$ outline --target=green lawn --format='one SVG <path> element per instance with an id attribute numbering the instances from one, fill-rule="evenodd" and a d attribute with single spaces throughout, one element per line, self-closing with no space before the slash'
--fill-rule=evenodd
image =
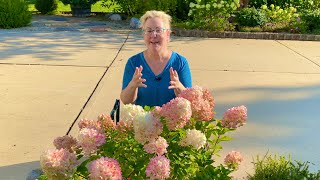
<path id="1" fill-rule="evenodd" d="M 116 6 L 113 6 L 109 8 L 105 7 L 101 7 L 102 1 L 100 1 L 96 3 L 92 6 L 92 12 L 113 12 L 113 11 Z M 65 5 L 61 2 L 59 0 L 58 4 L 58 8 L 57 11 L 60 12 L 71 11 L 70 5 Z M 29 7 L 29 11 L 38 11 L 36 10 L 34 5 L 36 0 L 26 0 L 27 3 L 28 1 Z"/>

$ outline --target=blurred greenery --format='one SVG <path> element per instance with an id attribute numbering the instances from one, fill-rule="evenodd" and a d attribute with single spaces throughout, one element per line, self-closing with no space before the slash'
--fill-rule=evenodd
<path id="1" fill-rule="evenodd" d="M 118 5 L 114 5 L 108 8 L 106 7 L 101 7 L 102 1 L 100 1 L 92 5 L 92 12 L 113 12 L 113 11 L 117 6 Z M 70 5 L 65 5 L 61 2 L 59 0 L 58 5 L 57 13 L 58 12 L 67 12 L 71 11 Z M 36 0 L 26 0 L 26 1 L 29 5 L 29 11 L 37 11 L 34 5 Z"/>

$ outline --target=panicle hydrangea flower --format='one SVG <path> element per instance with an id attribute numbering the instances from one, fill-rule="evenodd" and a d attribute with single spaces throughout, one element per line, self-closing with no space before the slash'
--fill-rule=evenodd
<path id="1" fill-rule="evenodd" d="M 223 127 L 232 128 L 236 128 L 241 126 L 245 124 L 247 119 L 247 109 L 246 107 L 242 105 L 243 106 L 233 107 L 232 108 L 227 110 L 224 114 L 224 116 L 222 120 L 221 119 L 221 123 Z"/>
<path id="2" fill-rule="evenodd" d="M 148 139 L 148 140 L 157 138 L 162 132 L 163 130 L 163 125 L 160 120 L 161 117 L 158 110 L 152 110 L 154 111 L 150 111 L 150 113 L 146 115 L 146 125 L 145 134 Z"/>
<path id="3" fill-rule="evenodd" d="M 76 156 L 74 153 L 70 153 L 68 150 L 61 148 L 63 149 L 49 150 L 47 151 L 42 154 L 40 158 L 40 163 L 41 167 L 44 172 L 45 175 L 51 180 L 64 180 L 69 178 L 76 172 L 76 168 L 78 164 Z"/>
<path id="4" fill-rule="evenodd" d="M 205 134 L 204 134 L 200 131 L 195 129 L 189 130 L 191 129 L 187 129 L 186 132 L 186 137 L 181 140 L 179 144 L 182 146 L 188 146 L 190 145 L 196 149 L 199 149 L 205 146 L 207 140 Z"/>
<path id="5" fill-rule="evenodd" d="M 160 121 L 160 117 L 153 114 L 152 110 L 151 112 L 146 112 L 138 114 L 133 122 L 134 129 L 135 135 L 135 139 L 142 144 L 143 144 L 146 142 L 156 138 L 162 133 L 163 127 L 162 123 Z"/>
<path id="6" fill-rule="evenodd" d="M 110 115 L 104 114 L 102 114 L 98 116 L 98 123 L 101 124 L 102 127 L 106 130 L 111 129 L 115 129 L 116 125 L 114 121 L 112 119 Z"/>
<path id="7" fill-rule="evenodd" d="M 140 113 L 135 116 L 135 120 L 133 122 L 134 131 L 135 135 L 135 138 L 139 143 L 144 144 L 147 140 L 147 138 L 145 136 L 146 120 L 146 117 L 145 117 L 147 113 L 145 111 L 144 113 Z"/>
<path id="8" fill-rule="evenodd" d="M 132 122 L 138 114 L 144 113 L 145 112 L 143 108 L 144 107 L 142 107 L 138 105 L 130 104 L 126 104 L 126 106 L 125 104 L 121 110 L 120 117 L 121 115 L 121 120 L 126 121 L 130 121 Z"/>
<path id="9" fill-rule="evenodd" d="M 53 143 L 56 148 L 59 149 L 63 148 L 64 149 L 69 150 L 67 151 L 72 152 L 76 150 L 78 146 L 77 143 L 78 143 L 76 139 L 70 135 L 69 137 L 69 135 L 65 135 L 65 136 L 55 138 Z"/>
<path id="10" fill-rule="evenodd" d="M 133 123 L 135 119 L 136 119 L 138 115 L 144 115 L 145 111 L 144 110 L 141 106 L 132 104 L 125 104 L 121 110 L 120 115 L 120 122 L 122 121 L 121 125 L 117 128 L 119 129 L 121 127 L 129 127 L 129 129 L 131 129 L 130 127 L 133 127 Z"/>
<path id="11" fill-rule="evenodd" d="M 232 151 L 231 152 L 227 154 L 224 160 L 225 164 L 231 166 L 232 166 L 236 169 L 237 169 L 239 165 L 243 160 L 243 158 L 241 154 L 239 153 L 241 152 Z"/>
<path id="12" fill-rule="evenodd" d="M 156 156 L 151 159 L 146 168 L 146 176 L 150 178 L 152 180 L 157 179 L 161 180 L 169 178 L 170 174 L 170 160 L 168 159 L 164 156 Z"/>
<path id="13" fill-rule="evenodd" d="M 210 92 L 206 89 L 198 86 L 195 86 L 191 88 L 188 88 L 180 93 L 178 96 L 186 99 L 190 101 L 191 103 L 192 113 L 192 117 L 200 121 L 208 121 L 214 118 L 214 110 L 213 112 L 214 106 L 214 99 Z"/>
<path id="14" fill-rule="evenodd" d="M 83 119 L 81 119 L 78 124 L 78 125 L 80 129 L 87 128 L 92 128 L 102 132 L 103 130 L 102 131 L 102 126 L 100 122 L 95 120 Z"/>
<path id="15" fill-rule="evenodd" d="M 105 143 L 105 138 L 104 134 L 101 133 L 95 129 L 84 128 L 82 129 L 81 129 L 78 136 L 79 144 L 82 148 L 85 156 L 89 156 L 97 151 L 97 147 L 98 147 Z"/>
<path id="16" fill-rule="evenodd" d="M 161 116 L 165 117 L 167 126 L 168 126 L 169 130 L 175 130 L 179 128 L 183 128 L 187 123 L 190 119 L 192 114 L 190 101 L 181 97 L 176 97 L 169 102 L 163 105 L 162 108 L 161 112 Z"/>
<path id="17" fill-rule="evenodd" d="M 147 144 L 144 145 L 144 149 L 147 153 L 151 154 L 155 153 L 159 156 L 164 155 L 162 154 L 167 153 L 167 149 L 166 149 L 168 146 L 166 139 L 162 138 L 164 137 L 159 137 L 159 138 L 152 140 Z"/>
<path id="18" fill-rule="evenodd" d="M 134 124 L 130 123 L 123 121 L 121 121 L 121 120 L 117 123 L 116 128 L 120 133 L 120 134 L 125 135 L 129 132 L 133 130 L 133 125 Z"/>
<path id="19" fill-rule="evenodd" d="M 104 157 L 102 157 L 89 163 L 89 168 L 90 176 L 89 174 L 90 180 L 122 180 L 122 177 L 121 168 L 117 160 L 116 160 L 112 158 Z"/>

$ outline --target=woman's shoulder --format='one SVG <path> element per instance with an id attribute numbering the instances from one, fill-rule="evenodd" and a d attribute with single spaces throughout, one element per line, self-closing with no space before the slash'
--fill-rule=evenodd
<path id="1" fill-rule="evenodd" d="M 172 51 L 172 56 L 174 61 L 179 62 L 183 62 L 181 63 L 187 62 L 187 61 L 186 57 L 174 51 Z"/>
<path id="2" fill-rule="evenodd" d="M 136 66 L 136 65 L 140 65 L 143 60 L 143 52 L 140 52 L 132 56 L 128 59 L 128 63 L 133 64 Z"/>

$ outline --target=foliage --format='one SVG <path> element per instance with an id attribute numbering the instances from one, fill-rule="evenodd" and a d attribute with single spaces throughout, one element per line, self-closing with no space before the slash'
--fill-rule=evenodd
<path id="1" fill-rule="evenodd" d="M 259 8 L 263 5 L 265 5 L 269 6 L 272 4 L 276 5 L 274 6 L 279 6 L 282 8 L 290 7 L 291 6 L 296 8 L 300 10 L 310 9 L 315 9 L 320 8 L 320 0 L 250 0 L 249 2 L 249 6 L 257 8 Z"/>
<path id="2" fill-rule="evenodd" d="M 35 4 L 35 8 L 42 14 L 46 14 L 50 12 L 52 12 L 56 10 L 58 6 L 58 1 L 56 0 L 36 0 Z"/>
<path id="3" fill-rule="evenodd" d="M 61 0 L 62 3 L 66 5 L 68 4 L 77 6 L 86 7 L 91 7 L 91 5 L 92 5 L 99 1 L 100 0 Z"/>
<path id="4" fill-rule="evenodd" d="M 125 0 L 102 0 L 103 3 L 102 4 L 103 7 L 110 7 L 115 5 L 116 4 L 118 5 L 116 9 L 113 10 L 116 12 L 123 13 L 123 14 L 131 16 L 140 15 L 142 15 L 145 11 L 147 8 L 146 3 L 142 0 L 129 0 L 131 1 Z"/>
<path id="5" fill-rule="evenodd" d="M 254 27 L 243 26 L 239 27 L 239 31 L 242 32 L 262 32 L 262 28 L 258 26 Z"/>
<path id="6" fill-rule="evenodd" d="M 253 163 L 255 169 L 255 173 L 253 175 L 249 175 L 249 180 L 277 180 L 281 179 L 282 180 L 305 179 L 312 180 L 316 180 L 320 179 L 320 171 L 317 173 L 311 173 L 309 170 L 309 162 L 302 162 L 304 163 L 297 161 L 293 162 L 290 157 L 286 158 L 283 156 L 277 157 L 275 154 L 274 156 L 266 154 L 261 160 L 258 155 L 257 158 Z"/>
<path id="7" fill-rule="evenodd" d="M 28 11 L 28 7 L 27 3 L 23 0 L 0 0 L 0 28 L 12 28 L 23 27 L 29 25 L 31 21 L 32 16 L 31 12 Z"/>
<path id="8" fill-rule="evenodd" d="M 262 26 L 263 31 L 274 32 L 292 32 L 299 33 L 304 31 L 303 24 L 303 22 L 299 20 L 299 12 L 298 14 L 296 8 L 292 7 L 288 7 L 283 9 L 279 6 L 274 6 L 272 3 L 269 7 L 265 5 L 262 6 L 261 9 L 266 15 L 267 19 L 267 23 L 266 23 Z"/>
<path id="9" fill-rule="evenodd" d="M 190 10 L 188 15 L 192 18 L 193 23 L 191 22 L 192 25 L 195 25 L 199 27 L 197 28 L 210 30 L 223 31 L 233 29 L 233 25 L 229 23 L 229 19 L 232 13 L 236 11 L 239 6 L 240 8 L 240 4 L 239 0 L 228 0 L 224 1 L 220 0 L 211 0 L 205 1 L 197 0 L 196 3 L 190 3 Z"/>
<path id="10" fill-rule="evenodd" d="M 188 13 L 189 13 L 190 8 L 189 4 L 191 3 L 195 3 L 197 1 L 195 0 L 175 0 L 177 1 L 176 4 L 176 8 L 173 14 L 171 15 L 175 18 L 176 18 L 181 21 L 184 21 L 189 19 Z"/>
<path id="11" fill-rule="evenodd" d="M 305 11 L 301 16 L 301 20 L 305 22 L 307 26 L 309 32 L 316 31 L 314 30 L 319 30 L 320 28 L 320 10 L 315 11 L 311 11 L 312 10 L 308 11 Z"/>
<path id="12" fill-rule="evenodd" d="M 266 15 L 264 11 L 258 10 L 254 8 L 242 8 L 236 15 L 236 19 L 237 23 L 241 26 L 247 26 L 251 27 L 260 26 L 264 25 L 267 21 L 267 19 Z"/>
<path id="13" fill-rule="evenodd" d="M 126 15 L 133 16 L 139 16 L 145 13 L 146 11 L 151 10 L 160 10 L 165 12 L 171 15 L 174 19 L 184 20 L 188 19 L 188 13 L 190 8 L 189 5 L 190 2 L 195 2 L 195 0 L 155 0 L 151 1 L 139 0 L 133 0 L 129 1 L 125 0 L 103 0 L 101 4 L 105 7 L 109 7 L 113 5 L 118 5 L 116 12 L 122 13 Z"/>
<path id="14" fill-rule="evenodd" d="M 80 133 L 77 140 L 70 136 L 59 137 L 54 140 L 54 144 L 57 149 L 52 151 L 48 151 L 43 154 L 40 159 L 41 166 L 45 173 L 41 180 L 45 180 L 48 176 L 67 177 L 74 179 L 85 179 L 90 177 L 94 180 L 93 174 L 101 172 L 102 179 L 112 179 L 114 174 L 118 174 L 121 166 L 121 176 L 125 179 L 202 179 L 231 179 L 229 174 L 238 168 L 239 163 L 243 160 L 240 153 L 233 151 L 226 156 L 225 163 L 217 166 L 213 165 L 214 159 L 219 153 L 222 148 L 220 142 L 233 140 L 225 134 L 245 124 L 247 116 L 247 110 L 244 106 L 234 107 L 227 110 L 221 120 L 215 119 L 213 109 L 214 105 L 213 98 L 208 90 L 198 87 L 194 87 L 184 91 L 176 98 L 161 107 L 147 107 L 143 108 L 132 104 L 125 105 L 122 109 L 120 122 L 116 124 L 112 121 L 109 115 L 100 115 L 97 121 L 84 119 L 79 122 Z M 105 162 L 106 166 L 98 165 L 95 163 L 102 158 L 109 158 L 110 162 Z M 76 155 L 81 164 L 71 163 Z M 120 167 L 116 166 L 120 163 Z"/>
<path id="15" fill-rule="evenodd" d="M 113 11 L 117 6 L 118 5 L 111 6 L 107 8 L 108 7 L 102 7 L 102 1 L 98 1 L 97 3 L 93 4 L 91 8 L 92 12 L 113 12 Z M 71 8 L 69 4 L 68 5 L 64 5 L 61 1 L 58 1 L 58 6 L 56 11 L 54 12 L 70 12 L 71 10 Z M 35 6 L 34 8 L 35 2 L 36 1 L 29 1 L 29 11 L 36 11 Z"/>

